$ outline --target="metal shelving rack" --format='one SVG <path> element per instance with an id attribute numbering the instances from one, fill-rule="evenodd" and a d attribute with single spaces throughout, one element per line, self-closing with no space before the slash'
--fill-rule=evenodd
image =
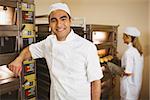
<path id="1" fill-rule="evenodd" d="M 7 12 L 8 14 L 9 9 L 11 9 L 13 10 L 12 15 L 12 23 L 10 24 L 0 24 L 0 65 L 8 64 L 15 59 L 16 56 L 18 55 L 20 47 L 19 40 L 20 42 L 20 32 L 19 27 L 20 27 L 18 23 L 20 17 L 19 14 L 18 3 L 19 5 L 19 0 L 0 0 L 0 4 L 1 10 L 2 11 L 2 7 L 6 15 Z M 18 98 L 18 93 L 14 93 L 14 92 L 18 92 L 20 85 L 19 83 L 21 82 L 18 80 L 20 79 L 11 77 L 6 79 L 0 80 L 0 99 L 4 100 L 3 99 L 3 97 L 7 99 L 5 96 L 6 94 L 8 98 L 9 93 L 15 95 L 14 98 Z M 1 14 L 3 13 L 1 13 L 0 17 L 2 18 L 1 21 L 1 23 L 3 19 L 4 21 L 6 17 Z M 11 94 L 10 98 L 12 96 Z"/>
<path id="2" fill-rule="evenodd" d="M 21 17 L 20 22 L 21 30 L 20 28 L 21 32 L 21 49 L 25 48 L 26 46 L 30 45 L 30 44 L 35 42 L 35 9 L 34 0 L 22 0 L 20 3 L 20 15 Z M 23 66 L 21 81 L 22 85 L 21 90 L 22 94 L 21 92 L 21 100 L 36 100 L 37 98 L 37 90 L 36 83 L 37 85 L 36 78 L 36 64 L 34 60 L 33 59 L 29 59 L 23 62 Z"/>
<path id="3" fill-rule="evenodd" d="M 14 16 L 12 25 L 0 25 L 0 36 L 1 40 L 6 37 L 9 38 L 11 37 L 12 38 L 17 40 L 15 42 L 17 43 L 10 44 L 15 46 L 15 48 L 13 50 L 9 51 L 7 50 L 9 49 L 13 49 L 9 47 L 7 48 L 3 48 L 3 46 L 0 47 L 4 49 L 2 50 L 0 50 L 1 51 L 0 55 L 0 59 L 3 59 L 1 60 L 0 61 L 0 65 L 7 64 L 11 62 L 17 55 L 19 51 L 19 38 L 20 40 L 19 36 L 20 32 L 19 31 L 19 27 L 20 27 L 17 22 L 19 21 L 19 10 L 17 9 L 18 7 L 18 2 L 20 1 L 16 0 L 0 0 L 0 5 L 1 7 L 5 7 L 6 8 L 5 11 L 9 8 L 6 7 L 10 7 L 14 9 Z M 5 52 L 5 53 L 2 52 L 6 51 Z M 4 43 L 4 40 L 3 41 Z M 1 42 L 2 44 L 2 41 Z"/>
<path id="4" fill-rule="evenodd" d="M 15 59 L 15 58 L 19 53 L 24 48 L 30 44 L 35 42 L 35 9 L 34 0 L 0 0 L 0 6 L 5 7 L 6 7 L 6 11 L 9 7 L 13 9 L 14 9 L 13 14 L 13 19 L 12 24 L 8 25 L 0 25 L 0 38 L 6 38 L 4 37 L 10 38 L 8 37 L 15 39 L 13 42 L 9 41 L 8 42 L 9 45 L 13 45 L 14 49 L 11 48 L 13 50 L 9 51 L 6 49 L 10 49 L 10 48 L 11 46 L 2 50 L 0 50 L 1 51 L 0 54 L 0 65 L 7 64 L 8 64 Z M 29 59 L 23 62 L 23 67 L 21 77 L 20 75 L 19 79 L 10 79 L 9 83 L 10 85 L 8 86 L 10 87 L 6 92 L 6 90 L 3 92 L 0 91 L 0 95 L 2 92 L 3 94 L 8 92 L 13 91 L 18 89 L 19 90 L 18 95 L 19 93 L 18 100 L 36 100 L 37 98 L 37 90 L 36 83 L 37 85 L 36 78 L 36 64 L 34 60 L 33 59 Z M 7 85 L 7 83 L 3 83 L 4 84 L 0 84 L 1 87 L 6 87 L 3 85 Z M 14 86 L 13 82 L 17 82 L 16 85 L 18 86 Z M 11 86 L 10 82 L 11 83 L 13 84 Z M 5 45 L 5 40 L 4 43 Z M 2 88 L 1 90 L 3 90 Z M 6 51 L 8 52 L 5 52 Z M 1 83 L 3 82 L 0 82 Z M 16 88 L 13 88 L 14 87 Z"/>

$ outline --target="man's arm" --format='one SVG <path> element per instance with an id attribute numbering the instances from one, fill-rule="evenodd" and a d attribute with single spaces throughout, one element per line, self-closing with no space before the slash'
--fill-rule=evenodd
<path id="1" fill-rule="evenodd" d="M 91 100 L 100 100 L 101 92 L 101 80 L 95 80 L 97 81 L 93 81 L 91 84 Z"/>
<path id="2" fill-rule="evenodd" d="M 27 48 L 24 48 L 18 57 L 8 65 L 9 69 L 13 72 L 14 72 L 16 76 L 17 76 L 21 74 L 22 66 L 22 62 L 27 59 L 31 58 L 31 54 L 29 50 L 29 47 L 25 47 Z"/>

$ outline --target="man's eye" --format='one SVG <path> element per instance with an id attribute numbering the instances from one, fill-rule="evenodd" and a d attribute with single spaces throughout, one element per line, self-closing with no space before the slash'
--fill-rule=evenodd
<path id="1" fill-rule="evenodd" d="M 65 21 L 66 19 L 67 18 L 62 18 L 62 21 Z"/>
<path id="2" fill-rule="evenodd" d="M 56 22 L 56 20 L 51 20 L 51 22 Z"/>
<path id="3" fill-rule="evenodd" d="M 56 19 L 55 18 L 51 18 L 50 22 L 51 21 L 52 22 L 56 22 Z"/>

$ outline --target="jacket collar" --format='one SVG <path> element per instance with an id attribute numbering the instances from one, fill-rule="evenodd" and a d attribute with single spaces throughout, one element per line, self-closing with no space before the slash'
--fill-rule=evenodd
<path id="1" fill-rule="evenodd" d="M 132 43 L 131 42 L 127 45 L 129 47 L 127 48 L 133 47 Z"/>
<path id="2" fill-rule="evenodd" d="M 74 39 L 75 38 L 75 34 L 72 28 L 70 32 L 68 35 L 69 36 L 67 36 L 65 41 L 70 41 Z"/>

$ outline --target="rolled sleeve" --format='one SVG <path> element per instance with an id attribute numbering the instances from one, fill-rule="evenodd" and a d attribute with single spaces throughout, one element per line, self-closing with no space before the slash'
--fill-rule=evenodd
<path id="1" fill-rule="evenodd" d="M 44 44 L 45 40 L 42 41 L 34 44 L 31 44 L 29 47 L 29 49 L 31 53 L 31 55 L 33 59 L 42 58 L 44 57 Z"/>

